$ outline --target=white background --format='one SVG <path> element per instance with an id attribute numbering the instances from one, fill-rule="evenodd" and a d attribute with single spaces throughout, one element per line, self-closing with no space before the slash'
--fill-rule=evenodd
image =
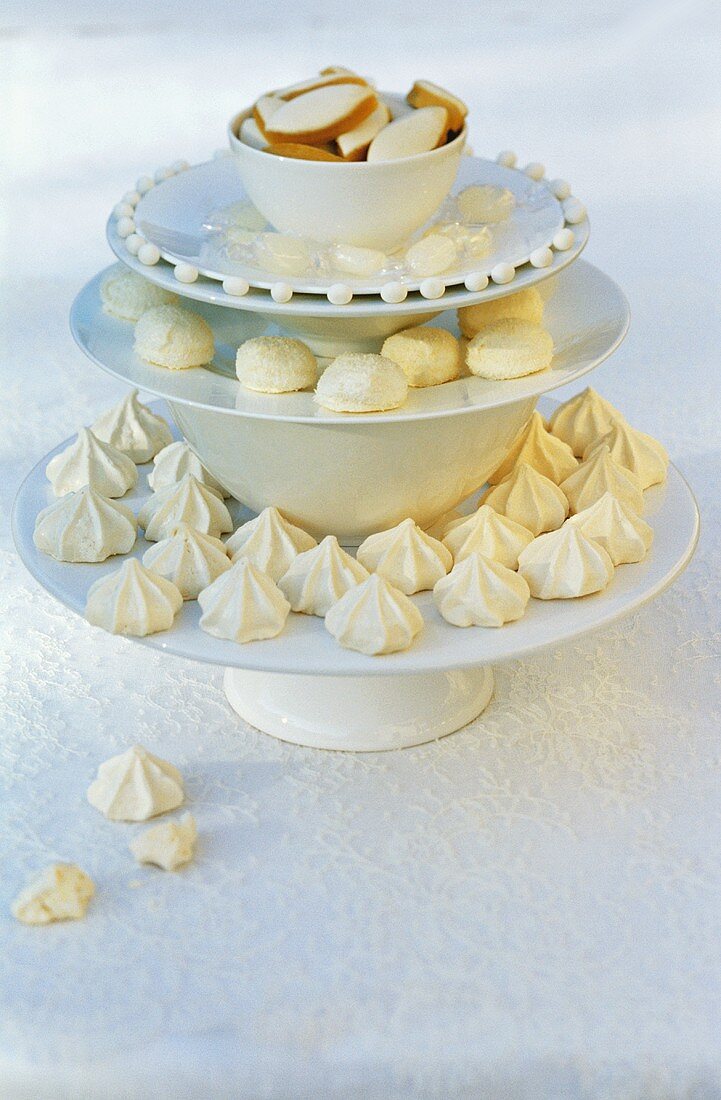
<path id="1" fill-rule="evenodd" d="M 0 1096 L 478 1097 L 721 1097 L 721 799 L 720 682 L 721 280 L 719 276 L 721 193 L 721 31 L 718 4 L 556 2 L 438 3 L 140 3 L 0 3 L 0 239 L 2 250 L 0 353 L 0 719 L 1 847 Z M 75 292 L 111 258 L 102 234 L 107 211 L 140 174 L 177 159 L 202 160 L 224 142 L 225 118 L 267 88 L 304 77 L 326 64 L 347 64 L 401 90 L 422 75 L 450 87 L 471 104 L 471 142 L 482 156 L 509 147 L 570 181 L 591 212 L 589 258 L 624 286 L 635 318 L 627 342 L 591 381 L 635 423 L 663 439 L 700 498 L 704 529 L 696 560 L 674 589 L 630 620 L 598 636 L 501 669 L 495 701 L 477 724 L 443 742 L 395 755 L 355 757 L 292 749 L 245 728 L 229 714 L 219 673 L 100 635 L 57 605 L 24 572 L 13 551 L 7 512 L 19 480 L 42 454 L 122 395 L 122 388 L 88 364 L 72 345 L 65 318 Z M 202 836 L 196 865 L 177 877 L 135 868 L 126 846 L 134 830 L 104 822 L 83 801 L 96 763 L 137 740 L 181 766 Z M 25 877 L 52 858 L 75 859 L 95 877 L 99 892 L 85 923 L 25 929 L 6 915 Z"/>

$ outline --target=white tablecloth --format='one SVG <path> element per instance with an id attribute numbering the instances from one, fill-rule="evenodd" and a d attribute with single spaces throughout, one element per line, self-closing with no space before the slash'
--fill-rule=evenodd
<path id="1" fill-rule="evenodd" d="M 0 588 L 0 842 L 0 1095 L 10 1097 L 533 1097 L 713 1097 L 721 1095 L 721 808 L 720 676 L 721 476 L 719 29 L 716 4 L 609 3 L 356 5 L 187 4 L 9 3 L 0 11 L 3 271 Z M 450 86 L 472 104 L 472 140 L 478 153 L 510 148 L 569 179 L 590 208 L 593 230 L 588 256 L 626 288 L 635 318 L 627 344 L 591 380 L 637 424 L 663 439 L 700 498 L 704 531 L 696 558 L 679 582 L 652 605 L 606 632 L 498 670 L 496 699 L 478 722 L 444 741 L 393 755 L 337 755 L 289 747 L 246 727 L 230 712 L 221 690 L 221 673 L 100 634 L 59 606 L 25 572 L 14 552 L 7 515 L 18 480 L 46 451 L 121 396 L 123 389 L 83 359 L 67 333 L 67 310 L 79 286 L 110 260 L 102 229 L 108 209 L 141 173 L 178 158 L 202 159 L 223 142 L 224 119 L 253 95 L 330 63 L 353 65 L 400 89 L 423 74 Z M 178 876 L 137 868 L 126 846 L 135 829 L 107 822 L 84 802 L 97 763 L 137 740 L 181 767 L 201 835 L 196 863 Z M 9 902 L 31 872 L 59 857 L 79 862 L 97 881 L 97 896 L 85 922 L 27 929 L 9 918 Z"/>

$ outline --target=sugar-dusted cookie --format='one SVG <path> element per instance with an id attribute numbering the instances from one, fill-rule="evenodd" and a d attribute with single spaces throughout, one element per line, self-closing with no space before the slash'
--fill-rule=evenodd
<path id="1" fill-rule="evenodd" d="M 100 288 L 100 295 L 104 311 L 122 319 L 135 322 L 149 309 L 161 305 L 175 304 L 178 300 L 178 296 L 150 282 L 142 276 L 130 270 L 121 264 L 116 264 L 103 279 Z"/>
<path id="2" fill-rule="evenodd" d="M 498 380 L 515 378 L 538 372 L 549 367 L 553 357 L 553 342 L 550 334 L 538 325 L 513 318 L 505 318 L 486 326 L 469 342 L 466 354 L 466 362 L 471 373 L 479 377 Z"/>
<path id="3" fill-rule="evenodd" d="M 410 387 L 422 387 L 438 385 L 458 378 L 461 370 L 461 356 L 459 341 L 448 330 L 424 326 L 420 326 L 402 331 L 387 338 L 383 345 L 382 355 L 401 366 Z"/>
<path id="4" fill-rule="evenodd" d="M 207 364 L 212 360 L 214 353 L 214 341 L 212 331 L 206 321 L 199 314 L 175 305 L 162 305 L 146 311 L 136 324 L 134 332 L 135 338 L 134 350 L 139 357 L 151 363 L 171 369 L 185 369 Z"/>
<path id="5" fill-rule="evenodd" d="M 350 353 L 337 357 L 323 373 L 317 385 L 315 399 L 318 404 L 333 411 L 348 413 L 358 413 L 387 411 L 399 407 L 407 398 L 408 385 L 405 375 L 398 365 L 383 355 Z"/>
<path id="6" fill-rule="evenodd" d="M 318 376 L 317 360 L 311 350 L 302 342 L 293 338 L 277 336 L 261 336 L 246 341 L 239 347 L 236 358 L 236 371 L 239 381 L 249 389 L 267 393 L 283 393 L 299 391 L 315 384 Z"/>
<path id="7" fill-rule="evenodd" d="M 461 331 L 464 336 L 472 338 L 484 327 L 498 320 L 509 318 L 514 318 L 536 324 L 542 324 L 544 308 L 543 299 L 536 288 L 530 287 L 504 297 L 464 307 L 458 310 L 458 320 Z"/>

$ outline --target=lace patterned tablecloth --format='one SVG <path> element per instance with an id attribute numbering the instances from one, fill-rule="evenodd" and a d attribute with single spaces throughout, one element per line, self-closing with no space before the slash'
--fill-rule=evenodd
<path id="1" fill-rule="evenodd" d="M 0 588 L 0 894 L 0 1094 L 4 1097 L 477 1097 L 721 1097 L 721 705 L 719 340 L 717 76 L 713 6 L 558 4 L 505 19 L 469 4 L 453 50 L 438 50 L 432 5 L 421 3 L 417 28 L 374 3 L 334 23 L 335 4 L 300 5 L 279 49 L 263 7 L 252 3 L 220 34 L 218 1 L 204 30 L 168 24 L 132 0 L 118 25 L 97 25 L 92 4 L 77 2 L 73 28 L 47 5 L 48 25 L 16 5 L 19 31 L 6 37 L 0 89 L 14 120 L 2 139 L 15 171 L 4 179 L 6 262 L 3 272 Z M 473 104 L 472 138 L 479 152 L 512 146 L 570 179 L 592 211 L 590 258 L 625 286 L 635 316 L 629 341 L 591 380 L 637 424 L 662 438 L 699 497 L 704 527 L 698 553 L 686 574 L 655 603 L 603 633 L 498 669 L 495 700 L 479 721 L 444 741 L 391 755 L 336 755 L 287 746 L 246 727 L 226 706 L 220 672 L 103 635 L 63 609 L 28 576 L 15 555 L 6 516 L 17 482 L 41 455 L 124 392 L 74 350 L 65 321 L 73 294 L 109 257 L 101 235 L 106 211 L 141 172 L 183 156 L 199 160 L 223 140 L 221 120 L 251 95 L 329 62 L 354 64 L 401 88 L 424 73 L 454 88 Z M 200 836 L 196 862 L 177 876 L 137 867 L 126 846 L 135 828 L 106 822 L 84 799 L 98 762 L 138 740 L 181 767 Z M 98 891 L 85 922 L 26 929 L 9 917 L 10 901 L 29 875 L 53 858 L 75 860 L 94 877 Z"/>

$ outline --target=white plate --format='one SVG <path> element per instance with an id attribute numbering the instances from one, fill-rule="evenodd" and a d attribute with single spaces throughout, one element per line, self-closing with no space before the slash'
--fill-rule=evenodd
<path id="1" fill-rule="evenodd" d="M 164 258 L 171 263 L 188 262 L 209 278 L 220 280 L 229 276 L 241 276 L 254 286 L 268 289 L 280 280 L 287 281 L 296 292 L 323 294 L 335 283 L 347 283 L 357 294 L 377 294 L 385 283 L 400 278 L 409 290 L 418 290 L 423 278 L 407 272 L 401 258 L 390 258 L 384 272 L 361 278 L 328 268 L 328 247 L 308 242 L 313 264 L 302 274 L 287 276 L 268 269 L 254 258 L 252 243 L 240 248 L 240 256 L 231 259 L 223 245 L 223 228 L 228 222 L 227 211 L 236 204 L 248 201 L 234 156 L 228 156 L 203 163 L 161 182 L 144 195 L 136 209 L 135 222 L 139 233 L 157 246 Z M 470 271 L 488 274 L 496 264 L 506 261 L 518 268 L 527 262 L 532 251 L 550 244 L 555 234 L 564 226 L 563 207 L 544 181 L 536 182 L 519 170 L 504 167 L 494 162 L 470 156 L 464 157 L 448 199 L 413 239 L 417 239 L 432 223 L 454 221 L 460 217 L 453 201 L 460 190 L 472 184 L 488 185 L 512 191 L 517 203 L 510 217 L 489 228 L 492 236 L 492 250 L 482 258 L 460 260 L 454 267 L 440 274 L 448 286 L 461 283 Z"/>
<path id="2" fill-rule="evenodd" d="M 405 278 L 401 281 L 410 293 L 402 303 L 388 307 L 376 297 L 381 285 L 396 278 L 390 275 L 367 285 L 346 275 L 303 280 L 234 265 L 232 271 L 248 278 L 252 289 L 244 296 L 227 295 L 218 281 L 225 277 L 222 273 L 205 268 L 200 257 L 199 238 L 191 245 L 192 235 L 166 226 L 165 243 L 173 242 L 175 249 L 160 248 L 163 259 L 155 265 L 145 265 L 127 251 L 125 240 L 118 235 L 116 219 L 110 216 L 106 228 L 107 239 L 116 256 L 140 274 L 185 296 L 230 307 L 276 313 L 303 313 L 307 316 L 359 317 L 365 312 L 374 314 L 379 306 L 399 312 L 427 312 L 437 309 L 438 299 L 426 299 L 417 290 L 421 280 Z M 589 221 L 585 220 L 572 227 L 575 240 L 567 251 L 554 251 L 552 264 L 545 268 L 536 268 L 525 262 L 533 249 L 528 246 L 537 238 L 528 230 L 514 229 L 512 223 L 501 235 L 505 240 L 503 254 L 516 256 L 516 275 L 509 284 L 490 283 L 482 292 L 469 292 L 462 284 L 466 272 L 490 270 L 488 258 L 440 275 L 445 288 L 442 300 L 447 307 L 468 304 L 481 300 L 501 297 L 542 281 L 572 263 L 584 249 L 590 233 Z M 199 179 L 193 175 L 210 165 L 200 165 L 159 184 L 146 195 L 137 207 L 138 228 L 150 229 L 160 239 L 148 220 L 141 218 L 151 195 L 162 196 L 164 189 L 176 181 Z M 350 285 L 357 297 L 345 307 L 331 304 L 325 296 L 329 286 L 339 282 Z M 523 173 L 501 168 L 493 162 L 482 161 L 489 166 L 489 176 L 496 170 L 519 177 L 515 187 L 541 187 L 552 203 L 560 206 L 544 185 L 533 183 Z M 202 272 L 196 282 L 179 284 L 174 276 L 174 265 L 181 260 L 192 264 Z M 276 302 L 267 290 L 279 282 L 289 283 L 295 292 L 290 302 Z M 194 186 L 186 185 L 190 203 L 212 202 L 207 195 L 197 194 Z M 235 172 L 227 156 L 208 164 L 225 166 L 229 181 Z M 465 158 L 459 178 L 464 180 L 465 162 L 475 162 L 475 158 Z M 545 224 L 550 228 L 550 215 Z"/>
<path id="3" fill-rule="evenodd" d="M 699 520 L 695 499 L 683 478 L 672 465 L 666 485 L 647 490 L 645 519 L 654 528 L 654 543 L 645 562 L 619 567 L 605 592 L 578 600 L 530 601 L 525 617 L 500 629 L 452 628 L 436 611 L 430 592 L 412 598 L 424 615 L 425 628 L 409 651 L 375 659 L 339 647 L 319 618 L 292 614 L 283 633 L 275 639 L 241 645 L 213 638 L 198 628 L 200 610 L 197 602 L 186 602 L 171 630 L 138 641 L 153 648 L 196 660 L 238 669 L 306 675 L 353 676 L 411 674 L 487 665 L 520 656 L 605 626 L 658 595 L 689 564 L 698 538 Z M 36 550 L 32 540 L 36 514 L 55 498 L 43 472 L 50 458 L 69 444 L 68 439 L 39 462 L 20 487 L 13 510 L 13 531 L 19 554 L 32 575 L 60 601 L 82 615 L 90 583 L 118 568 L 123 558 L 118 557 L 97 565 L 60 563 Z M 122 500 L 136 511 L 149 494 L 145 475 L 151 464 L 142 469 L 139 488 Z M 149 544 L 140 538 L 133 551 L 140 557 Z M 547 401 L 542 410 L 547 416 L 554 405 Z"/>
<path id="4" fill-rule="evenodd" d="M 554 338 L 555 354 L 552 366 L 546 371 L 514 380 L 492 381 L 471 377 L 434 387 L 410 390 L 406 404 L 392 413 L 353 416 L 333 414 L 317 406 L 310 392 L 280 395 L 259 394 L 240 386 L 235 376 L 235 352 L 241 342 L 264 331 L 264 322 L 256 317 L 201 304 L 195 307 L 210 323 L 216 337 L 216 355 L 211 367 L 172 371 L 149 364 L 133 354 L 133 325 L 104 313 L 99 299 L 99 285 L 106 272 L 99 273 L 79 294 L 72 307 L 70 317 L 71 330 L 80 348 L 98 365 L 130 385 L 172 401 L 234 412 L 243 416 L 294 421 L 316 421 L 344 423 L 416 419 L 463 413 L 469 410 L 512 403 L 563 386 L 591 370 L 613 352 L 625 336 L 630 320 L 628 303 L 618 286 L 595 267 L 581 261 L 555 279 L 546 305 L 544 323 Z M 455 315 L 449 312 L 436 322 L 457 333 Z"/>

